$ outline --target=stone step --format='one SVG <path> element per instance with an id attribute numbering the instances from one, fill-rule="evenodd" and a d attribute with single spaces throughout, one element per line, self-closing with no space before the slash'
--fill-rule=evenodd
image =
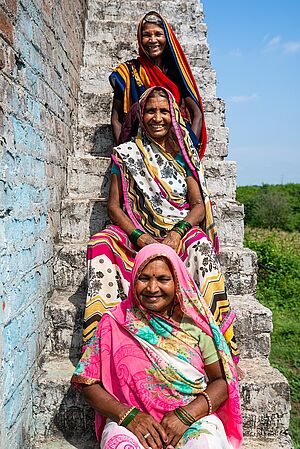
<path id="1" fill-rule="evenodd" d="M 116 44 L 116 41 L 120 41 L 128 43 L 133 42 L 137 44 L 137 40 L 136 36 L 138 23 L 135 23 L 130 17 L 130 20 L 122 18 L 119 20 L 106 20 L 100 19 L 91 14 L 90 14 L 86 24 L 86 45 L 91 42 L 107 43 L 107 42 Z M 192 23 L 176 23 L 173 28 L 182 46 L 186 42 L 195 44 L 206 41 L 207 29 L 207 25 L 203 23 L 196 25 Z"/>
<path id="2" fill-rule="evenodd" d="M 76 157 L 83 157 L 87 155 L 106 157 L 110 157 L 112 149 L 114 145 L 111 130 L 111 124 L 100 124 L 88 125 L 85 123 L 80 124 L 76 138 Z M 214 161 L 221 160 L 228 155 L 227 129 L 222 126 L 218 127 L 211 127 L 207 126 L 208 138 L 208 142 L 204 160 L 205 162 L 211 159 Z"/>
<path id="3" fill-rule="evenodd" d="M 51 354 L 69 356 L 72 361 L 75 361 L 80 353 L 82 344 L 82 321 L 85 304 L 85 291 L 75 293 L 69 292 L 55 291 L 46 306 L 46 318 L 50 325 L 48 332 L 48 352 Z M 237 314 L 236 330 L 236 335 L 239 346 L 240 352 L 242 358 L 268 357 L 270 348 L 270 333 L 272 330 L 272 316 L 271 311 L 259 303 L 254 296 L 248 295 L 243 296 L 230 296 L 231 303 Z"/>
<path id="4" fill-rule="evenodd" d="M 101 62 L 101 65 L 87 66 L 83 66 L 81 70 L 81 92 L 92 93 L 100 95 L 103 93 L 107 93 L 111 91 L 111 89 L 108 78 L 111 72 L 116 66 L 104 66 Z M 198 66 L 190 66 L 195 77 L 202 98 L 207 99 L 216 98 L 216 88 L 215 71 L 210 67 L 203 68 Z M 135 56 L 131 54 L 130 59 L 131 59 Z"/>
<path id="5" fill-rule="evenodd" d="M 254 294 L 256 285 L 256 279 L 257 261 L 256 254 L 252 251 L 246 248 L 226 247 L 221 248 L 219 257 L 221 262 L 223 271 L 225 275 L 228 294 L 237 295 Z M 68 244 L 56 246 L 56 260 L 54 264 L 54 278 L 55 288 L 62 290 L 66 289 L 74 291 L 84 289 L 86 285 L 85 277 L 86 273 L 86 244 Z"/>
<path id="6" fill-rule="evenodd" d="M 113 90 L 108 79 L 111 71 L 102 71 L 102 82 L 100 85 L 98 79 L 98 90 L 94 91 L 93 84 L 87 83 L 86 89 L 82 88 L 80 94 L 79 126 L 83 125 L 84 126 L 95 127 L 101 125 L 105 125 L 109 124 L 111 107 L 112 103 Z M 203 98 L 203 105 L 205 113 L 205 119 L 207 128 L 210 129 L 224 127 L 225 119 L 225 106 L 223 100 L 213 97 L 206 98 Z"/>
<path id="7" fill-rule="evenodd" d="M 69 197 L 62 202 L 61 215 L 61 241 L 64 243 L 86 242 L 90 236 L 102 230 L 109 221 L 107 216 L 106 205 L 107 203 L 106 198 L 90 199 Z M 216 201 L 212 200 L 214 215 L 220 239 L 223 245 L 243 246 L 243 219 L 244 217 L 242 205 L 232 200 L 225 200 L 221 199 Z"/>
<path id="8" fill-rule="evenodd" d="M 269 439 L 264 439 L 252 438 L 246 437 L 243 442 L 242 449 L 293 449 L 291 439 L 287 436 L 282 436 L 281 438 Z"/>
<path id="9" fill-rule="evenodd" d="M 110 158 L 99 156 L 86 155 L 82 157 L 76 156 L 70 156 L 69 162 L 68 191 L 70 195 L 79 196 L 82 198 L 93 198 L 106 197 L 108 194 L 110 175 Z M 213 198 L 235 199 L 236 183 L 236 162 L 232 161 L 218 161 L 206 160 L 204 164 L 205 168 L 205 174 L 208 187 L 210 193 Z"/>
<path id="10" fill-rule="evenodd" d="M 34 441 L 32 448 L 35 449 L 99 449 L 99 445 L 96 440 L 95 436 L 91 441 L 82 438 L 75 439 L 69 436 L 68 440 L 63 437 L 65 436 L 61 433 L 57 433 L 56 435 L 53 435 L 49 438 L 43 441 Z M 89 438 L 93 438 L 89 435 L 88 436 Z"/>
<path id="11" fill-rule="evenodd" d="M 73 441 L 74 445 L 69 441 L 65 440 L 62 435 L 55 438 L 52 438 L 40 443 L 37 443 L 34 447 L 34 449 L 74 449 L 72 448 L 81 449 L 99 449 L 95 440 L 90 442 L 82 441 Z M 252 438 L 246 437 L 243 442 L 242 449 L 293 449 L 292 444 L 290 439 L 286 437 L 265 440 L 256 438 Z"/>
<path id="12" fill-rule="evenodd" d="M 230 295 L 230 302 L 235 311 L 237 316 L 235 326 L 235 333 L 242 361 L 244 358 L 251 359 L 249 358 L 267 357 L 269 356 L 271 343 L 270 336 L 273 328 L 272 323 L 272 312 L 264 306 L 252 295 L 245 295 L 241 296 L 235 295 Z"/>
<path id="13" fill-rule="evenodd" d="M 86 40 L 84 52 L 84 66 L 92 69 L 98 66 L 101 60 L 101 67 L 106 70 L 107 68 L 111 70 L 119 64 L 137 56 L 137 41 L 135 36 L 131 39 L 112 41 L 99 40 L 87 41 Z M 191 67 L 195 67 L 200 66 L 207 69 L 211 68 L 210 61 L 210 53 L 207 43 L 202 41 L 196 42 L 181 42 L 182 48 L 186 55 Z"/>
<path id="14" fill-rule="evenodd" d="M 115 2 L 106 1 L 98 2 L 93 2 L 89 7 L 89 17 L 99 20 L 111 20 L 115 22 L 122 20 L 130 20 L 137 25 L 142 16 L 148 12 L 154 10 L 164 15 L 171 23 L 173 28 L 179 24 L 195 24 L 201 29 L 205 24 L 201 23 L 203 20 L 203 13 L 202 6 L 199 1 L 189 1 L 188 11 L 186 5 L 178 0 L 170 2 L 169 0 L 155 1 L 149 1 L 130 0 L 124 9 L 124 3 L 119 1 Z M 176 20 L 171 20 L 172 18 L 176 18 Z"/>
<path id="15" fill-rule="evenodd" d="M 71 437 L 75 439 L 90 432 L 93 427 L 93 414 L 75 389 L 71 388 L 69 383 L 74 367 L 68 359 L 57 359 L 48 360 L 43 366 L 42 371 L 37 379 L 34 394 L 34 410 L 37 434 L 39 439 L 55 434 L 56 429 L 63 433 L 66 439 Z M 243 413 L 243 424 L 245 436 L 265 439 L 273 437 L 279 440 L 287 434 L 289 419 L 289 389 L 287 381 L 278 371 L 270 366 L 266 360 L 256 359 L 242 360 L 241 365 L 247 376 L 240 383 L 240 389 Z"/>

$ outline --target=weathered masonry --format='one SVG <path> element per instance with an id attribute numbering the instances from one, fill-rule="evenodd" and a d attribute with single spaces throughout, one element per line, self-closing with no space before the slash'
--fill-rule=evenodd
<path id="1" fill-rule="evenodd" d="M 101 229 L 106 223 L 106 200 L 109 184 L 109 157 L 112 145 L 109 118 L 112 95 L 107 78 L 113 67 L 136 54 L 136 29 L 139 18 L 146 12 L 153 9 L 162 13 L 173 26 L 187 54 L 204 100 L 209 141 L 204 163 L 222 244 L 221 260 L 227 279 L 228 290 L 238 315 L 237 336 L 239 338 L 246 378 L 241 384 L 246 449 L 287 449 L 291 448 L 287 432 L 289 419 L 289 391 L 286 379 L 269 365 L 270 334 L 272 327 L 271 312 L 255 300 L 256 274 L 256 258 L 254 253 L 243 247 L 243 209 L 235 200 L 236 164 L 226 159 L 228 148 L 228 134 L 225 125 L 224 102 L 216 96 L 216 75 L 211 66 L 202 6 L 199 0 L 125 1 L 87 0 L 0 0 L 0 250 L 1 254 L 0 389 L 1 412 L 0 421 L 0 448 L 86 449 L 95 447 L 92 419 L 92 412 L 69 386 L 69 380 L 80 351 L 81 323 L 85 286 L 85 248 L 89 235 Z"/>

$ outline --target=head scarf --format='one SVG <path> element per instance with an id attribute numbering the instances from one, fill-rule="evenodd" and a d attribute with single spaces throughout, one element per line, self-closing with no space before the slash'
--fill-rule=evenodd
<path id="1" fill-rule="evenodd" d="M 206 212 L 205 221 L 201 226 L 213 244 L 217 254 L 219 250 L 219 242 L 213 216 L 209 195 L 204 176 L 204 170 L 197 151 L 190 138 L 186 123 L 172 94 L 166 88 L 154 86 L 143 93 L 139 101 L 138 113 L 140 124 L 140 129 L 135 139 L 135 143 L 139 151 L 133 151 L 131 143 L 122 144 L 114 149 L 112 157 L 114 161 L 118 166 L 121 173 L 124 200 L 126 211 L 136 227 L 158 237 L 165 237 L 164 233 L 168 231 L 180 220 L 184 219 L 189 207 L 184 189 L 185 181 L 185 173 L 182 167 L 155 142 L 148 133 L 143 123 L 144 109 L 150 94 L 156 89 L 161 89 L 166 93 L 169 104 L 172 123 L 172 133 L 181 151 L 186 164 L 199 184 L 201 190 Z M 167 165 L 170 174 L 172 183 L 169 182 L 164 171 Z M 174 186 L 180 176 L 182 177 L 180 185 Z M 164 160 L 164 164 L 156 161 L 160 161 L 158 152 Z"/>

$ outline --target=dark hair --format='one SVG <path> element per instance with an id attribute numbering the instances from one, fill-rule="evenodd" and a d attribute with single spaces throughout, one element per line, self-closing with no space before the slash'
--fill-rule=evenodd
<path id="1" fill-rule="evenodd" d="M 146 14 L 142 22 L 142 24 L 141 28 L 143 29 L 143 28 L 146 23 L 150 23 L 158 25 L 160 28 L 164 29 L 163 22 L 159 14 L 154 11 L 150 11 L 150 12 Z"/>
<path id="2" fill-rule="evenodd" d="M 150 98 L 152 98 L 158 96 L 165 98 L 168 100 L 169 100 L 168 96 L 164 89 L 163 89 L 159 87 L 155 87 L 148 96 L 146 101 Z"/>

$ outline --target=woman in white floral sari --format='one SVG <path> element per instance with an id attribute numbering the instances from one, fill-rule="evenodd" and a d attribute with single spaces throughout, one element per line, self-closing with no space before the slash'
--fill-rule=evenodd
<path id="1" fill-rule="evenodd" d="M 84 341 L 87 342 L 92 336 L 103 313 L 127 297 L 131 272 L 136 254 L 141 248 L 152 243 L 163 243 L 174 249 L 185 264 L 201 292 L 229 346 L 235 362 L 238 363 L 238 353 L 233 330 L 234 313 L 231 308 L 226 294 L 224 280 L 217 257 L 219 244 L 204 176 L 204 171 L 197 152 L 192 143 L 178 107 L 171 93 L 164 88 L 155 87 L 147 90 L 139 100 L 139 112 L 140 128 L 136 138 L 114 148 L 112 157 L 113 161 L 111 183 L 108 204 L 108 212 L 113 224 L 92 237 L 88 246 L 88 291 L 84 321 Z"/>

